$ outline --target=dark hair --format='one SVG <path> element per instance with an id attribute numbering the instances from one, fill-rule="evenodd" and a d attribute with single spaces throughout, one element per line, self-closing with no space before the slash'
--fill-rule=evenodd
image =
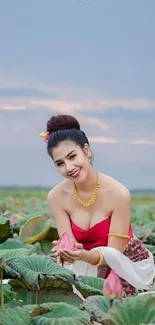
<path id="1" fill-rule="evenodd" d="M 51 154 L 52 148 L 56 147 L 60 142 L 66 140 L 70 140 L 74 142 L 78 145 L 83 149 L 85 143 L 89 144 L 89 142 L 84 132 L 80 129 L 80 125 L 78 121 L 75 117 L 68 115 L 59 115 L 55 116 L 52 116 L 47 122 L 47 132 L 49 132 L 49 137 L 47 145 L 47 150 L 49 155 L 51 156 Z"/>

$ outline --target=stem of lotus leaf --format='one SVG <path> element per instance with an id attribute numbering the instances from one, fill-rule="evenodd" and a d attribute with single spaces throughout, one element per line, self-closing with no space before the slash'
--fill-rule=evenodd
<path id="1" fill-rule="evenodd" d="M 1 289 L 1 310 L 5 309 L 4 308 L 4 300 L 3 285 L 3 270 L 1 267 L 0 271 L 0 275 Z"/>
<path id="2" fill-rule="evenodd" d="M 40 290 L 37 290 L 36 293 L 36 302 L 35 302 L 38 306 L 40 303 Z"/>
<path id="3" fill-rule="evenodd" d="M 113 304 L 113 299 L 110 299 L 110 303 L 109 301 L 110 305 L 110 308 L 112 308 Z"/>
<path id="4" fill-rule="evenodd" d="M 43 254 L 47 255 L 47 254 L 43 247 L 42 242 L 41 240 L 40 243 L 41 250 L 43 253 Z"/>
<path id="5" fill-rule="evenodd" d="M 112 308 L 113 304 L 113 299 L 111 299 L 109 300 L 110 308 Z M 110 325 L 112 324 L 111 320 L 108 320 L 107 324 L 108 322 L 108 325 Z"/>

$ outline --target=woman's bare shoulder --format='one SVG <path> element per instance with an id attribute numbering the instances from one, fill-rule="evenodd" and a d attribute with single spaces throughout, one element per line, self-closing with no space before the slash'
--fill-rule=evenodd
<path id="1" fill-rule="evenodd" d="M 102 187 L 104 194 L 110 195 L 116 195 L 123 198 L 124 197 L 130 197 L 130 192 L 128 188 L 120 182 L 114 178 L 110 176 L 105 174 L 101 174 L 101 181 Z"/>
<path id="2" fill-rule="evenodd" d="M 47 201 L 50 202 L 58 202 L 58 200 L 60 204 L 61 201 L 59 200 L 63 198 L 68 194 L 70 187 L 71 187 L 70 182 L 69 180 L 65 180 L 61 182 L 55 186 L 48 192 L 47 197 Z"/>

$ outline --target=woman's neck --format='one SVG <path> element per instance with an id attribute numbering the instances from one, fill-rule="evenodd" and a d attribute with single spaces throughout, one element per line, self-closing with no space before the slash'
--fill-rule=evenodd
<path id="1" fill-rule="evenodd" d="M 81 183 L 77 183 L 76 186 L 77 190 L 83 192 L 87 192 L 85 191 L 89 192 L 94 190 L 97 180 L 97 172 L 92 168 L 90 168 L 90 169 L 85 180 Z"/>

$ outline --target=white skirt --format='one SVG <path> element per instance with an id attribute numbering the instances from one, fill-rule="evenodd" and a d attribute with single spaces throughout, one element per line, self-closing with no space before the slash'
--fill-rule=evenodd
<path id="1" fill-rule="evenodd" d="M 147 290 L 153 282 L 155 275 L 155 269 L 154 260 L 153 256 L 151 252 L 147 250 L 149 254 L 148 258 L 141 261 L 133 262 L 130 258 L 126 256 L 122 253 L 114 248 L 110 247 L 105 247 L 97 247 L 92 250 L 97 249 L 103 254 L 106 264 L 117 273 L 117 275 L 125 280 L 130 284 L 137 289 L 141 290 L 145 289 Z M 69 269 L 73 271 L 77 276 L 83 275 L 84 276 L 92 276 L 97 277 L 97 268 L 85 262 L 81 261 L 77 261 L 71 265 L 64 265 L 64 267 Z"/>

